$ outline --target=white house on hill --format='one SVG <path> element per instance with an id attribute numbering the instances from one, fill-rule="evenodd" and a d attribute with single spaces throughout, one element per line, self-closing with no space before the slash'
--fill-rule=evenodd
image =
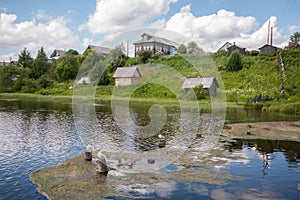
<path id="1" fill-rule="evenodd" d="M 202 77 L 198 76 L 200 77 L 187 77 L 184 82 L 182 87 L 185 91 L 186 93 L 191 89 L 199 85 L 203 85 L 203 89 L 207 91 L 207 93 L 208 91 L 210 96 L 216 96 L 217 88 L 219 85 L 215 77 Z"/>
<path id="2" fill-rule="evenodd" d="M 115 86 L 120 86 L 131 85 L 139 81 L 141 75 L 137 67 L 119 67 L 114 74 L 113 77 L 115 80 Z"/>

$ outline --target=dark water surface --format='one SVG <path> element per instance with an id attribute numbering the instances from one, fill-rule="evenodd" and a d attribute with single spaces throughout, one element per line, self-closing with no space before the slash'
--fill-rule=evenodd
<path id="1" fill-rule="evenodd" d="M 57 165 L 65 160 L 83 152 L 85 146 L 76 130 L 71 105 L 58 102 L 7 100 L 0 100 L 0 199 L 47 199 L 36 191 L 36 186 L 29 180 L 29 174 L 38 169 Z M 237 140 L 237 141 L 225 144 L 226 151 L 239 155 L 239 158 L 227 165 L 216 167 L 229 172 L 234 176 L 244 177 L 243 181 L 231 181 L 227 184 L 219 186 L 211 184 L 174 182 L 165 184 L 161 188 L 142 194 L 147 197 L 159 199 L 239 199 L 257 199 L 261 198 L 282 199 L 299 199 L 300 195 L 297 188 L 300 183 L 300 144 L 296 142 L 259 140 Z M 116 137 L 117 142 L 127 146 L 130 150 L 137 151 L 149 150 L 156 147 L 153 140 L 145 141 L 134 140 L 128 142 L 126 137 L 114 123 L 109 106 L 101 105 L 96 108 L 97 117 L 103 127 L 112 132 L 118 133 L 122 139 Z M 275 113 L 266 113 L 253 110 L 233 109 L 227 112 L 226 122 L 284 121 L 300 120 L 300 116 Z M 136 119 L 136 122 L 142 125 L 145 121 L 149 120 L 147 108 L 139 106 L 131 109 L 132 117 Z M 168 112 L 166 131 L 176 131 L 178 120 L 178 111 L 171 108 Z M 132 195 L 142 195 L 136 191 L 125 191 Z M 242 154 L 243 159 L 239 160 Z M 110 198 L 117 199 L 115 196 Z"/>

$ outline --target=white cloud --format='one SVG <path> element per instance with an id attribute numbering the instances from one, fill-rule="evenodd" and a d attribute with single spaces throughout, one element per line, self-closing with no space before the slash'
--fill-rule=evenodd
<path id="1" fill-rule="evenodd" d="M 294 25 L 292 25 L 288 27 L 289 32 L 291 33 L 297 30 L 298 26 Z"/>
<path id="2" fill-rule="evenodd" d="M 11 50 L 19 52 L 25 47 L 34 54 L 39 48 L 43 47 L 49 53 L 55 48 L 73 48 L 78 45 L 79 40 L 78 36 L 71 31 L 67 26 L 67 22 L 64 17 L 59 17 L 50 20 L 44 23 L 37 23 L 35 19 L 31 21 L 25 21 L 16 23 L 17 16 L 13 14 L 9 14 L 1 13 L 0 18 L 0 47 L 1 45 L 0 52 L 2 55 L 4 51 Z M 42 12 L 37 12 L 36 18 L 42 19 L 41 18 L 45 19 L 46 15 Z M 4 58 L 5 54 L 0 59 L 4 59 L 7 60 L 7 57 Z"/>
<path id="3" fill-rule="evenodd" d="M 143 27 L 152 20 L 167 13 L 169 10 L 169 5 L 176 2 L 178 0 L 138 0 L 140 1 L 132 0 L 97 0 L 96 10 L 93 14 L 89 16 L 89 19 L 87 23 L 80 26 L 79 30 L 87 29 L 90 32 L 94 34 L 102 34 L 109 33 L 117 31 L 121 31 L 130 29 Z"/>
<path id="4" fill-rule="evenodd" d="M 215 51 L 219 45 L 227 41 L 232 42 L 236 42 L 241 46 L 245 47 L 248 49 L 256 49 L 266 43 L 267 37 L 267 22 L 259 28 L 255 18 L 252 16 L 237 16 L 234 12 L 225 10 L 224 9 L 220 10 L 215 14 L 197 17 L 192 14 L 190 10 L 191 4 L 183 7 L 180 11 L 172 16 L 166 23 L 166 29 L 176 31 L 198 42 L 205 51 Z M 270 17 L 271 24 L 274 28 L 273 29 L 274 36 L 273 37 L 274 44 L 282 44 L 286 39 L 276 25 L 277 21 L 277 17 Z"/>

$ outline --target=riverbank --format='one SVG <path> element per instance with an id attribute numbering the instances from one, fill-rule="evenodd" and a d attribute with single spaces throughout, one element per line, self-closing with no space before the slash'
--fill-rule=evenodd
<path id="1" fill-rule="evenodd" d="M 260 110 L 264 112 L 272 112 L 292 114 L 300 114 L 300 102 L 295 101 L 281 100 L 283 101 L 266 102 L 264 103 L 248 104 L 241 102 L 223 102 L 218 106 L 216 102 L 214 109 L 224 109 L 224 105 L 230 109 L 240 108 Z M 68 95 L 45 95 L 25 93 L 0 93 L 0 99 L 12 100 L 16 99 L 34 101 L 54 101 L 66 103 L 71 104 L 74 96 Z M 151 105 L 159 103 L 160 105 L 168 107 L 180 107 L 179 101 L 177 99 L 167 98 L 144 98 L 130 97 L 130 104 L 139 105 Z M 198 101 L 198 105 L 201 112 L 211 112 L 211 99 L 205 99 Z M 109 104 L 111 101 L 111 95 L 96 95 L 95 100 L 95 104 Z M 183 101 L 183 108 L 188 108 L 195 107 L 195 102 Z M 115 100 L 124 101 L 129 99 L 123 97 L 114 97 Z"/>
<path id="2" fill-rule="evenodd" d="M 249 139 L 258 139 L 281 140 L 287 140 L 300 142 L 300 121 L 295 121 L 293 122 L 268 122 L 250 123 L 246 123 L 230 124 L 226 125 L 223 134 L 226 137 L 234 138 Z"/>

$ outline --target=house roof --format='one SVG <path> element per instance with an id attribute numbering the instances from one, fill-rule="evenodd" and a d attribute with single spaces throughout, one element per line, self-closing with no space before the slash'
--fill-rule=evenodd
<path id="1" fill-rule="evenodd" d="M 259 48 L 259 50 L 264 49 L 264 48 L 269 47 L 277 49 L 277 47 L 272 45 L 266 44 L 265 45 Z"/>
<path id="2" fill-rule="evenodd" d="M 187 77 L 184 82 L 182 88 L 186 89 L 193 88 L 199 85 L 203 85 L 203 88 L 209 89 L 214 84 L 212 83 L 216 82 L 217 88 L 219 86 L 217 81 L 215 77 Z"/>
<path id="3" fill-rule="evenodd" d="M 113 76 L 113 78 L 137 78 L 141 77 L 141 75 L 137 67 L 118 67 Z"/>
<path id="4" fill-rule="evenodd" d="M 155 42 L 171 46 L 177 48 L 178 48 L 179 44 L 173 41 L 163 38 L 149 34 L 145 33 L 144 33 L 141 35 L 142 39 L 135 42 L 132 44 L 139 44 L 146 43 Z"/>
<path id="5" fill-rule="evenodd" d="M 229 47 L 233 45 L 229 42 L 224 43 L 220 48 L 217 49 L 219 50 L 223 50 L 221 49 L 227 50 L 228 46 Z"/>
<path id="6" fill-rule="evenodd" d="M 90 77 L 82 77 L 78 82 L 77 80 L 77 84 L 87 84 L 91 83 L 90 79 L 88 78 Z"/>
<path id="7" fill-rule="evenodd" d="M 61 57 L 65 56 L 66 51 L 62 50 L 55 49 L 50 56 L 52 58 L 57 57 Z"/>
<path id="8" fill-rule="evenodd" d="M 228 49 L 232 49 L 236 48 L 241 49 L 247 49 L 242 47 L 241 47 L 234 44 L 233 45 L 227 48 Z"/>
<path id="9" fill-rule="evenodd" d="M 87 49 L 91 49 L 97 52 L 97 53 L 106 54 L 104 55 L 110 54 L 108 53 L 112 50 L 110 48 L 106 47 L 92 45 L 88 45 Z"/>

